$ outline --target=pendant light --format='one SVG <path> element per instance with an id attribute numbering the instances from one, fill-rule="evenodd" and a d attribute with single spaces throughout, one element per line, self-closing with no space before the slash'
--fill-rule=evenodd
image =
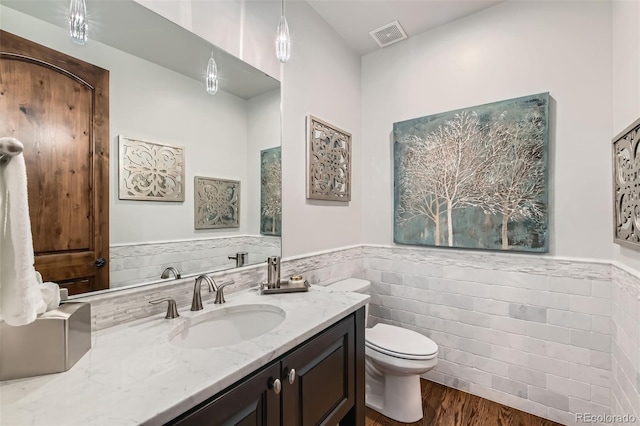
<path id="1" fill-rule="evenodd" d="M 218 88 L 218 78 L 217 65 L 214 59 L 213 54 L 213 50 L 208 63 L 205 82 L 206 82 L 206 91 L 211 95 L 216 95 Z"/>
<path id="2" fill-rule="evenodd" d="M 285 15 L 284 4 L 284 0 L 281 0 L 281 15 L 279 23 L 277 29 L 276 42 L 275 40 L 276 48 L 276 55 L 281 63 L 285 63 L 289 60 L 290 56 L 290 40 L 288 24 Z"/>
<path id="3" fill-rule="evenodd" d="M 72 41 L 80 45 L 84 45 L 88 39 L 88 27 L 87 10 L 85 0 L 70 0 L 69 17 L 69 33 Z"/>

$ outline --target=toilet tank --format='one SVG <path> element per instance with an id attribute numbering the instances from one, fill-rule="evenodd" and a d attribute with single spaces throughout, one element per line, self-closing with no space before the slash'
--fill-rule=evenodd
<path id="1" fill-rule="evenodd" d="M 368 294 L 370 289 L 371 285 L 370 281 L 362 279 L 354 278 L 348 278 L 350 279 L 341 280 L 327 286 L 333 290 L 342 291 L 346 291 L 360 293 Z"/>
<path id="2" fill-rule="evenodd" d="M 371 286 L 371 282 L 367 280 L 355 278 L 348 278 L 350 279 L 341 280 L 327 286 L 329 288 L 333 290 L 340 291 L 344 291 L 368 294 Z M 369 305 L 368 302 L 365 306 L 365 327 L 368 323 L 368 313 Z"/>

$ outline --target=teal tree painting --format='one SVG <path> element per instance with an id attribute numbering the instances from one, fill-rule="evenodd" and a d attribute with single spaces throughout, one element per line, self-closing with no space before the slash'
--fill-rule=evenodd
<path id="1" fill-rule="evenodd" d="M 548 92 L 394 123 L 393 134 L 394 148 L 394 242 L 402 244 L 538 252 L 548 252 Z"/>
<path id="2" fill-rule="evenodd" d="M 261 199 L 260 222 L 260 233 L 263 235 L 281 236 L 281 216 L 282 212 L 281 191 L 281 146 L 267 149 L 261 151 Z"/>

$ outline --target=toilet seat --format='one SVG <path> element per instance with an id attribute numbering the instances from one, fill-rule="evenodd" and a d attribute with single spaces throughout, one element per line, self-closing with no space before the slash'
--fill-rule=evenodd
<path id="1" fill-rule="evenodd" d="M 365 330 L 365 346 L 376 351 L 393 357 L 411 360 L 427 360 L 432 359 L 437 356 L 438 348 L 437 344 L 427 337 L 419 333 L 402 328 L 385 324 L 378 324 L 373 327 Z"/>

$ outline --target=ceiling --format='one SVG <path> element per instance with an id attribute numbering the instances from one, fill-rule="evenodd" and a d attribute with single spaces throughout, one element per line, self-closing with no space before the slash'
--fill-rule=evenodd
<path id="1" fill-rule="evenodd" d="M 328 24 L 332 26 L 335 30 L 353 50 L 362 55 L 368 54 L 380 48 L 369 34 L 369 32 L 394 21 L 398 20 L 406 32 L 409 38 L 413 36 L 495 5 L 504 1 L 469 0 L 465 1 L 452 0 L 306 0 Z"/>
<path id="2" fill-rule="evenodd" d="M 86 0 L 90 18 L 95 17 L 89 32 L 89 41 L 85 47 L 90 48 L 92 40 L 96 40 L 199 81 L 204 81 L 205 71 L 209 58 L 213 53 L 219 70 L 220 90 L 248 99 L 279 87 L 279 82 L 234 56 L 213 46 L 205 40 L 165 19 L 138 3 L 127 1 Z M 3 5 L 66 29 L 69 0 L 0 0 Z"/>

